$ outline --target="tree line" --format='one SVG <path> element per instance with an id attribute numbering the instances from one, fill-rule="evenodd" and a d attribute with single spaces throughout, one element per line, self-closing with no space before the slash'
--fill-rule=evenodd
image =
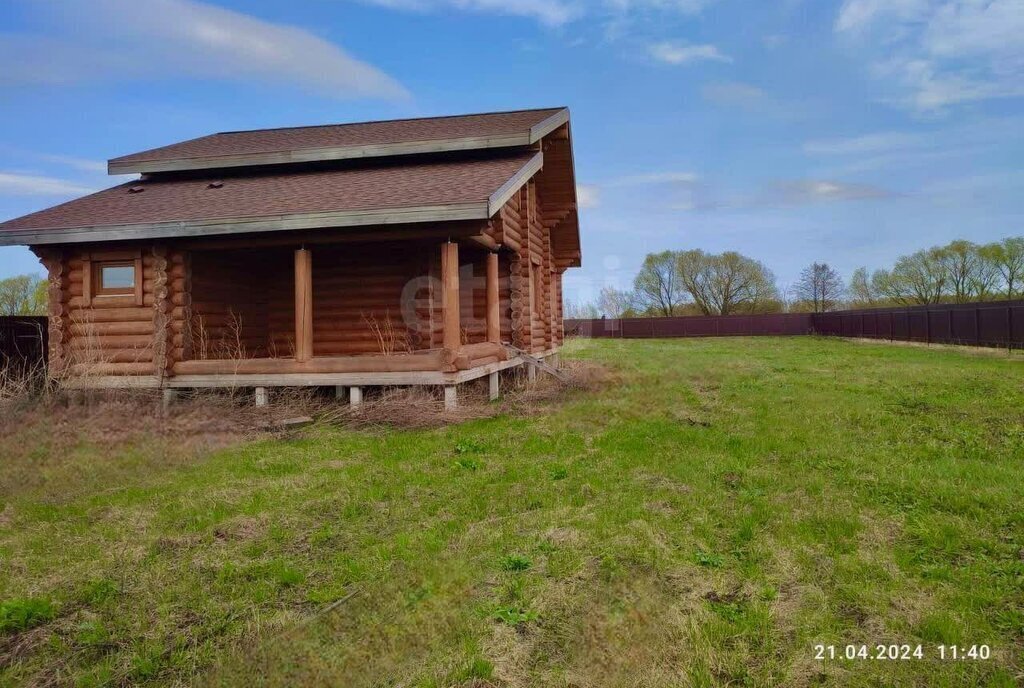
<path id="1" fill-rule="evenodd" d="M 1024 289 L 1024 237 L 1011 237 L 985 245 L 959 240 L 899 257 L 891 269 L 879 269 L 870 273 L 866 267 L 857 268 L 847 281 L 827 263 L 812 263 L 803 270 L 795 284 L 783 292 L 778 289 L 774 274 L 764 263 L 732 251 L 714 255 L 700 250 L 664 251 L 647 255 L 629 290 L 605 286 L 593 303 L 566 304 L 566 318 L 660 317 L 686 315 L 722 315 L 785 312 L 822 312 L 840 309 L 945 303 L 957 303 L 1020 298 Z"/>
<path id="2" fill-rule="evenodd" d="M 603 288 L 594 303 L 565 303 L 566 318 L 622 317 L 649 317 L 687 315 L 721 315 L 784 312 L 823 312 L 837 309 L 966 302 L 1021 298 L 1024 293 L 1024 237 L 1013 237 L 982 245 L 961 239 L 900 257 L 890 269 L 879 269 L 869 273 L 866 267 L 857 268 L 846 282 L 829 264 L 815 262 L 802 271 L 796 283 L 784 293 L 778 289 L 774 273 L 762 262 L 733 251 L 715 254 L 698 250 L 664 251 L 647 255 L 630 289 Z M 35 275 L 21 275 L 0 280 L 0 315 L 45 315 L 47 306 L 47 281 Z"/>

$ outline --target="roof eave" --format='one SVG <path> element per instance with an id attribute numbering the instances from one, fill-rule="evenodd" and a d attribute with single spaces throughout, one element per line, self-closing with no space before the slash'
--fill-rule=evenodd
<path id="1" fill-rule="evenodd" d="M 0 230 L 0 245 L 37 245 L 136 240 L 219 235 L 341 227 L 448 221 L 485 220 L 490 217 L 488 202 L 480 202 L 427 206 L 383 208 L 321 213 L 308 213 L 244 218 L 89 226 L 62 228 L 37 228 L 14 230 Z"/>
<path id="2" fill-rule="evenodd" d="M 263 165 L 275 165 L 364 158 L 380 158 L 392 156 L 407 156 L 495 148 L 517 147 L 535 143 L 570 120 L 567 106 L 527 129 L 513 133 L 490 136 L 467 136 L 456 138 L 444 138 L 363 145 L 325 146 L 266 153 L 244 154 L 236 156 L 213 156 L 205 158 L 177 158 L 166 160 L 124 160 L 132 157 L 115 158 L 106 163 L 107 174 L 148 174 L 156 172 L 179 172 L 187 170 L 205 170 Z"/>
<path id="3" fill-rule="evenodd" d="M 562 108 L 557 112 L 533 126 L 530 130 L 530 144 L 535 143 L 556 129 L 569 121 L 570 114 L 568 108 Z"/>
<path id="4" fill-rule="evenodd" d="M 563 108 L 525 131 L 493 136 L 454 138 L 359 146 L 329 147 L 308 148 L 277 152 L 160 160 L 127 160 L 116 158 L 108 161 L 108 174 L 114 175 L 138 173 L 142 174 L 164 172 L 309 162 L 477 150 L 528 146 L 535 143 L 569 120 L 568 108 Z"/>
<path id="5" fill-rule="evenodd" d="M 501 208 L 531 177 L 543 168 L 543 153 L 538 151 L 523 167 L 492 194 L 488 200 L 488 218 L 493 217 Z"/>

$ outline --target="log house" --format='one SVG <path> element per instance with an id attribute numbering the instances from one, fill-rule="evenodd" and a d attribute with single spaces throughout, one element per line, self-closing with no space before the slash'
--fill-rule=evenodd
<path id="1" fill-rule="evenodd" d="M 263 400 L 267 386 L 331 385 L 352 388 L 351 401 L 358 404 L 363 385 L 443 385 L 447 404 L 454 404 L 456 384 L 489 375 L 494 396 L 498 371 L 526 363 L 520 351 L 542 358 L 556 354 L 562 342 L 562 275 L 581 261 L 569 111 L 555 109 L 220 133 L 112 159 L 107 163 L 110 174 L 140 174 L 134 181 L 0 224 L 0 245 L 27 244 L 44 265 L 49 283 L 49 370 L 70 387 L 149 387 L 153 388 L 252 387 Z"/>

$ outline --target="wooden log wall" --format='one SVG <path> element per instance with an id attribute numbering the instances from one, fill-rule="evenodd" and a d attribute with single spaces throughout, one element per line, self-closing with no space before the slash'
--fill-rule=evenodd
<path id="1" fill-rule="evenodd" d="M 313 343 L 315 356 L 334 356 L 375 353 L 399 353 L 431 348 L 435 331 L 439 339 L 441 331 L 439 287 L 431 288 L 429 276 L 431 257 L 436 255 L 438 264 L 435 274 L 439 276 L 440 242 L 397 242 L 338 246 L 316 246 L 312 248 L 313 276 Z M 432 303 L 436 305 L 437 317 L 431 318 Z"/>
<path id="2" fill-rule="evenodd" d="M 338 356 L 374 353 L 397 353 L 427 348 L 422 332 L 430 333 L 430 324 L 419 322 L 429 315 L 426 308 L 417 308 L 416 301 L 403 307 L 403 296 L 423 300 L 425 292 L 416 288 L 427 283 L 423 257 L 426 251 L 434 252 L 438 245 L 392 244 L 347 244 L 343 246 L 314 245 L 310 247 L 313 281 L 313 356 Z M 293 357 L 295 353 L 294 247 L 277 247 L 263 251 L 194 251 L 192 274 L 194 319 L 207 321 L 207 339 L 218 344 L 206 347 L 206 356 L 195 342 L 195 359 L 212 358 Z M 409 316 L 402 308 L 411 309 L 413 326 L 408 325 Z"/>
<path id="3" fill-rule="evenodd" d="M 475 344 L 487 341 L 486 323 L 487 295 L 486 289 L 487 257 L 491 252 L 470 244 L 461 244 L 460 249 L 460 303 L 462 338 L 463 344 Z M 511 341 L 512 331 L 510 314 L 511 308 L 509 270 L 510 258 L 507 252 L 498 253 L 498 286 L 500 334 L 502 343 Z"/>
<path id="4" fill-rule="evenodd" d="M 295 317 L 294 246 L 237 249 L 203 250 L 201 246 L 180 247 L 170 241 L 118 248 L 138 251 L 142 268 L 141 306 L 137 295 L 85 297 L 90 252 L 110 251 L 109 245 L 35 248 L 48 273 L 50 365 L 54 373 L 168 376 L 178 361 L 294 356 Z M 441 348 L 443 337 L 440 286 L 441 241 L 434 237 L 388 242 L 311 245 L 313 284 L 313 355 L 317 357 L 418 351 Z M 483 232 L 486 242 L 459 240 L 461 340 L 466 347 L 486 343 L 486 278 L 487 246 L 498 248 L 500 323 L 501 340 L 537 353 L 562 343 L 562 273 L 569 263 L 552 238 L 566 211 L 560 198 L 548 203 L 549 184 L 541 172 L 507 202 Z"/>
<path id="5" fill-rule="evenodd" d="M 92 294 L 91 277 L 92 260 L 102 254 L 110 254 L 110 247 L 101 245 L 34 249 L 47 269 L 50 358 L 50 373 L 57 377 L 64 375 L 165 375 L 175 358 L 182 355 L 186 341 L 181 331 L 187 307 L 186 267 L 183 254 L 158 244 L 117 246 L 116 252 L 135 255 L 141 266 L 141 305 L 135 294 L 100 296 Z"/>
<path id="6" fill-rule="evenodd" d="M 489 251 L 470 243 L 461 243 L 459 248 L 460 270 L 460 307 L 462 344 L 474 344 L 486 341 L 486 262 Z M 443 327 L 440 292 L 440 244 L 431 247 L 426 272 L 436 292 L 432 301 L 423 300 L 421 316 L 425 325 L 428 321 L 433 324 L 429 347 L 427 345 L 428 338 L 423 339 L 423 348 L 438 348 L 442 346 Z M 511 254 L 503 250 L 499 255 L 499 318 L 502 342 L 511 342 L 512 336 L 510 276 L 509 269 Z"/>
<path id="7" fill-rule="evenodd" d="M 505 275 L 508 310 L 507 337 L 514 345 L 532 352 L 541 352 L 558 344 L 561 314 L 560 273 L 557 267 L 551 237 L 551 225 L 545 223 L 545 207 L 536 181 L 532 180 L 505 204 L 489 229 L 495 238 L 512 250 L 503 253 L 503 271 Z M 507 326 L 503 320 L 503 338 Z"/>
<path id="8" fill-rule="evenodd" d="M 48 363 L 50 374 L 56 378 L 64 374 L 67 363 L 66 357 L 67 323 L 67 304 L 69 297 L 67 291 L 67 279 L 68 265 L 63 251 L 59 248 L 34 248 L 33 250 L 42 263 L 47 272 L 48 326 Z"/>
<path id="9" fill-rule="evenodd" d="M 215 359 L 243 359 L 269 356 L 270 293 L 277 296 L 277 290 L 284 289 L 281 299 L 290 306 L 289 314 L 293 312 L 294 293 L 291 250 L 264 251 L 243 250 L 239 251 L 192 251 L 190 268 L 191 306 L 189 329 L 191 336 L 191 358 L 198 360 Z M 288 331 L 295 329 L 292 322 Z"/>

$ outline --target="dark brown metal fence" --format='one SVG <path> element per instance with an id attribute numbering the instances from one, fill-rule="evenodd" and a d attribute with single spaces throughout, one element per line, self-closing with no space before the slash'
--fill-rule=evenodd
<path id="1" fill-rule="evenodd" d="M 47 348 L 47 318 L 32 316 L 0 316 L 0 368 L 15 366 L 25 369 L 32 368 L 45 363 Z"/>
<path id="2" fill-rule="evenodd" d="M 771 336 L 812 334 L 813 328 L 812 315 L 807 313 L 719 316 L 686 316 L 680 317 L 565 320 L 565 333 L 587 337 L 640 338 L 695 337 L 722 336 Z"/>
<path id="3" fill-rule="evenodd" d="M 935 343 L 1014 348 L 1024 347 L 1024 300 L 962 304 L 937 304 L 921 306 L 870 309 L 824 313 L 815 316 L 815 332 L 824 335 Z"/>
<path id="4" fill-rule="evenodd" d="M 565 334 L 597 338 L 647 338 L 733 336 L 823 335 L 980 346 L 1017 348 L 1024 347 L 1024 300 L 963 304 L 948 304 L 856 310 L 814 314 L 805 313 L 717 316 L 687 316 L 683 317 L 565 320 Z"/>

